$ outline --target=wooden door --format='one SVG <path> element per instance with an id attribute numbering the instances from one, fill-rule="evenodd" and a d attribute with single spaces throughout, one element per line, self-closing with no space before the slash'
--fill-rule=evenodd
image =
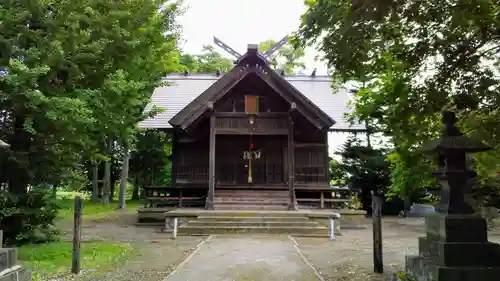
<path id="1" fill-rule="evenodd" d="M 266 183 L 282 183 L 284 178 L 283 177 L 283 161 L 282 150 L 278 148 L 273 147 L 273 148 L 266 151 Z"/>

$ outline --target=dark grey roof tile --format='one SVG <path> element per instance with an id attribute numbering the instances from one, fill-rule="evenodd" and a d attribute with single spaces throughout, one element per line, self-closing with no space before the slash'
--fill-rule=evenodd
<path id="1" fill-rule="evenodd" d="M 153 93 L 150 104 L 146 107 L 146 111 L 155 106 L 165 110 L 153 118 L 145 120 L 139 123 L 139 127 L 144 128 L 169 128 L 173 127 L 168 123 L 169 120 L 209 87 L 219 78 L 214 75 L 202 75 L 194 74 L 189 76 L 177 75 L 171 75 L 165 78 L 165 81 L 172 82 L 172 85 L 158 88 Z M 292 76 L 284 78 L 289 82 L 337 123 L 330 129 L 337 130 L 364 130 L 365 126 L 361 124 L 350 125 L 344 117 L 345 113 L 349 112 L 348 103 L 351 98 L 351 94 L 345 89 L 338 89 L 335 95 L 331 86 L 332 82 L 331 78 L 319 76 L 314 77 L 306 76 Z"/>

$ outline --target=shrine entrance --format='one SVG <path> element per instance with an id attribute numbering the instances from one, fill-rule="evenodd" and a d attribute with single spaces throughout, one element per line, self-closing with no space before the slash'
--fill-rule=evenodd
<path id="1" fill-rule="evenodd" d="M 215 163 L 216 169 L 216 185 L 246 185 L 281 184 L 285 184 L 285 168 L 284 155 L 286 155 L 286 136 L 271 136 L 267 135 L 263 136 L 242 135 L 238 136 L 233 135 L 229 136 L 219 135 L 216 141 L 216 159 Z"/>

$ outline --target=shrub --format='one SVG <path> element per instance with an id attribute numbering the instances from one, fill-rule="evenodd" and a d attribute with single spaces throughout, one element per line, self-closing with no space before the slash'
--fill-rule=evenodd
<path id="1" fill-rule="evenodd" d="M 43 189 L 34 189 L 21 196 L 16 196 L 4 191 L 0 191 L 0 226 L 4 232 L 5 244 L 12 245 L 18 245 L 28 243 L 40 243 L 57 240 L 58 232 L 54 225 L 54 221 L 57 216 L 59 208 L 55 199 L 51 196 L 50 191 Z"/>

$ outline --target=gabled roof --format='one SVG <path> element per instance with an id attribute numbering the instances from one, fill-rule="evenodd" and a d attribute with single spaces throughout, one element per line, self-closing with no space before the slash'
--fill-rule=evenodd
<path id="1" fill-rule="evenodd" d="M 218 80 L 207 89 L 203 93 L 174 116 L 168 121 L 174 128 L 178 126 L 185 129 L 205 112 L 209 109 L 209 103 L 213 104 L 218 100 L 224 96 L 247 76 L 251 74 L 255 74 L 266 83 L 275 91 L 291 104 L 295 103 L 297 110 L 307 119 L 318 128 L 330 128 L 335 122 L 332 118 L 316 106 L 311 102 L 290 84 L 285 81 L 282 76 L 269 67 L 266 59 L 257 53 L 257 46 L 251 45 L 246 54 L 240 58 L 236 66 L 228 73 Z"/>
<path id="2" fill-rule="evenodd" d="M 152 96 L 150 104 L 146 107 L 145 111 L 149 111 L 153 105 L 164 110 L 163 112 L 152 118 L 144 120 L 139 123 L 139 127 L 144 128 L 164 129 L 173 128 L 169 122 L 173 117 L 210 87 L 218 80 L 224 77 L 219 77 L 214 74 L 192 74 L 185 76 L 181 73 L 168 75 L 163 80 L 172 84 L 172 85 L 160 87 L 156 88 Z M 317 76 L 313 77 L 304 75 L 284 76 L 283 78 L 304 95 L 309 100 L 329 116 L 337 122 L 329 129 L 333 131 L 366 131 L 364 124 L 350 124 L 346 119 L 344 115 L 351 111 L 348 104 L 353 95 L 349 91 L 341 87 L 337 87 L 336 92 L 332 89 L 332 79 L 328 76 Z"/>

